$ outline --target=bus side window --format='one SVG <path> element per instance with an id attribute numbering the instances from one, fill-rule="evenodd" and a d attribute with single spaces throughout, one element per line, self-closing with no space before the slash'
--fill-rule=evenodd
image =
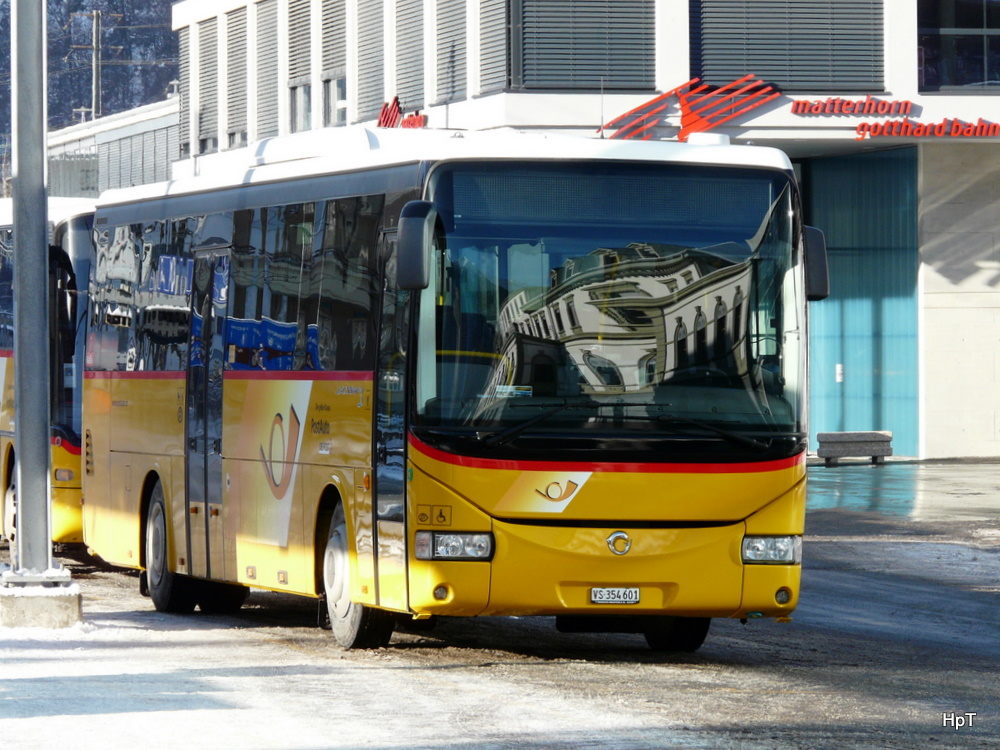
<path id="1" fill-rule="evenodd" d="M 260 348 L 260 314 L 263 291 L 263 262 L 261 224 L 258 211 L 253 208 L 234 212 L 233 240 L 230 261 L 230 317 L 226 327 L 227 344 L 226 367 L 230 369 L 258 369 L 262 367 Z"/>
<path id="2" fill-rule="evenodd" d="M 186 272 L 181 271 L 185 266 L 177 256 L 171 254 L 169 223 L 164 221 L 153 221 L 141 226 L 142 259 L 142 278 L 140 289 L 146 300 L 139 310 L 136 333 L 137 355 L 144 368 L 156 370 L 180 370 L 183 365 L 181 350 L 187 347 L 186 337 L 183 332 L 187 329 L 189 314 L 186 307 Z"/>
<path id="3" fill-rule="evenodd" d="M 316 318 L 312 268 L 314 237 L 316 233 L 315 203 L 288 205 L 285 210 L 285 226 L 283 255 L 287 255 L 289 264 L 301 274 L 301 281 L 298 285 L 295 323 L 296 331 L 292 366 L 294 370 L 318 370 L 317 353 L 315 343 L 316 334 L 315 325 L 309 326 Z"/>
<path id="4" fill-rule="evenodd" d="M 264 257 L 264 278 L 260 333 L 260 349 L 262 369 L 273 370 L 291 370 L 296 336 L 296 323 L 298 312 L 298 286 L 289 282 L 298 268 L 292 269 L 285 245 L 285 207 L 278 206 L 261 209 L 262 234 Z"/>
<path id="5" fill-rule="evenodd" d="M 358 370 L 370 369 L 374 362 L 372 318 L 372 277 L 370 263 L 381 219 L 384 197 L 374 196 L 345 198 L 328 201 L 322 209 L 322 226 L 319 239 L 319 247 L 314 254 L 313 277 L 319 281 L 309 289 L 316 289 L 316 315 L 309 314 L 309 323 L 315 322 L 315 344 L 319 366 L 323 369 Z"/>

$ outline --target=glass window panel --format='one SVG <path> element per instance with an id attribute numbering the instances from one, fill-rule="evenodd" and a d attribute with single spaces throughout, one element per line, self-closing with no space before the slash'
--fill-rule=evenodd
<path id="1" fill-rule="evenodd" d="M 984 0 L 921 0 L 918 10 L 918 25 L 923 29 L 982 29 L 984 24 Z M 995 4 L 991 0 L 990 5 Z"/>
<path id="2" fill-rule="evenodd" d="M 921 87 L 930 89 L 944 87 L 974 86 L 982 85 L 989 80 L 986 72 L 985 49 L 985 37 L 978 35 L 925 35 L 920 38 L 920 47 L 922 55 L 922 70 Z"/>
<path id="3" fill-rule="evenodd" d="M 987 29 L 1000 29 L 1000 0 L 986 0 L 985 11 L 985 23 Z"/>

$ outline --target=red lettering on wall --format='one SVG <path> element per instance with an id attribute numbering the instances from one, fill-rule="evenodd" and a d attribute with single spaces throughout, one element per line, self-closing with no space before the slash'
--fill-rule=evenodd
<path id="1" fill-rule="evenodd" d="M 401 128 L 419 129 L 427 126 L 427 117 L 417 112 L 403 118 L 400 124 Z"/>
<path id="2" fill-rule="evenodd" d="M 921 123 L 915 122 L 907 118 L 886 122 L 862 123 L 857 126 L 855 140 L 882 137 L 935 137 L 968 138 L 972 137 L 987 138 L 1000 137 L 1000 124 L 986 121 L 981 118 L 975 123 L 969 123 L 956 119 L 947 118 L 937 123 Z"/>
<path id="3" fill-rule="evenodd" d="M 792 105 L 792 113 L 797 115 L 806 116 L 878 115 L 897 116 L 911 115 L 913 104 L 908 100 L 890 100 L 880 99 L 869 95 L 863 100 L 846 100 L 839 97 L 833 97 L 822 100 L 793 100 Z"/>

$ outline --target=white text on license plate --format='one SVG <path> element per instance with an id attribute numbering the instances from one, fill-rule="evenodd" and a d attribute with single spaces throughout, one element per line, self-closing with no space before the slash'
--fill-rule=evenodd
<path id="1" fill-rule="evenodd" d="M 640 589 L 637 587 L 595 587 L 591 589 L 591 603 L 596 604 L 635 604 L 639 603 L 640 597 Z"/>

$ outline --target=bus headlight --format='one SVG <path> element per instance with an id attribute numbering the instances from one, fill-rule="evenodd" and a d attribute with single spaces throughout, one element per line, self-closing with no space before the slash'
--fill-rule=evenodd
<path id="1" fill-rule="evenodd" d="M 748 536 L 743 539 L 742 548 L 742 559 L 745 564 L 801 564 L 802 536 Z"/>
<path id="2" fill-rule="evenodd" d="M 417 531 L 415 537 L 415 557 L 421 560 L 490 560 L 493 552 L 493 538 L 491 533 L 472 533 Z"/>

